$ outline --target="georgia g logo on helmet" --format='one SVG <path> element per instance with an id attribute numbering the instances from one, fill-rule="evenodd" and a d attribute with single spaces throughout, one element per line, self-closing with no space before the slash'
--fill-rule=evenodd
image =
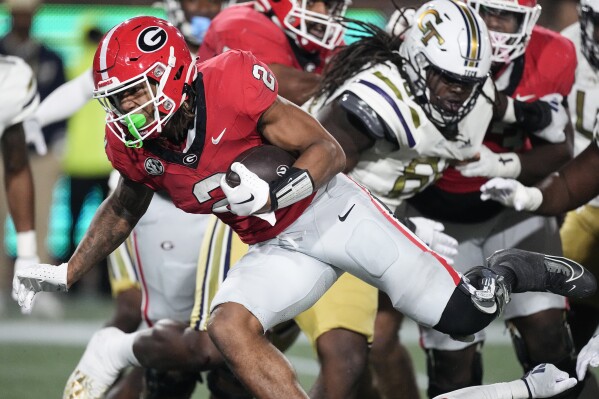
<path id="1" fill-rule="evenodd" d="M 164 46 L 167 41 L 168 37 L 167 32 L 160 27 L 156 26 L 150 26 L 143 30 L 139 35 L 137 40 L 137 44 L 140 50 L 147 53 L 153 52 L 158 50 Z"/>

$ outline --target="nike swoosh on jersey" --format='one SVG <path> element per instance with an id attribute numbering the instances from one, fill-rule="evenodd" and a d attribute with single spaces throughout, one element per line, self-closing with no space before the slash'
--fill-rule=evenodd
<path id="1" fill-rule="evenodd" d="M 535 98 L 536 98 L 536 96 L 535 94 L 525 95 L 522 96 L 518 94 L 517 96 L 516 94 L 516 100 L 525 102 L 526 101 L 531 100 Z"/>
<path id="2" fill-rule="evenodd" d="M 224 128 L 223 130 L 216 138 L 214 137 L 211 138 L 213 144 L 216 145 L 218 144 L 225 133 L 227 128 Z"/>
<path id="3" fill-rule="evenodd" d="M 338 215 L 339 220 L 342 222 L 344 222 L 353 209 L 355 205 L 354 203 L 347 212 L 343 215 Z"/>

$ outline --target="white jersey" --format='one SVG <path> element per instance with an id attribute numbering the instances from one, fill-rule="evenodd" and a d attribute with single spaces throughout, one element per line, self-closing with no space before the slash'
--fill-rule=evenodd
<path id="1" fill-rule="evenodd" d="M 593 133 L 595 124 L 599 110 L 599 72 L 590 65 L 588 61 L 582 53 L 580 24 L 578 22 L 564 29 L 562 34 L 574 43 L 576 50 L 578 63 L 575 76 L 575 81 L 572 89 L 568 97 L 568 103 L 572 122 L 575 130 L 574 149 L 576 155 L 583 151 L 590 143 L 593 137 Z M 589 202 L 591 206 L 599 207 L 599 196 Z"/>
<path id="2" fill-rule="evenodd" d="M 412 196 L 434 182 L 448 165 L 448 160 L 464 160 L 472 157 L 478 153 L 493 112 L 492 104 L 481 95 L 473 109 L 458 125 L 460 133 L 454 141 L 448 141 L 427 117 L 423 110 L 413 99 L 408 84 L 400 74 L 396 66 L 390 62 L 383 64 L 378 64 L 352 77 L 325 102 L 321 100 L 311 100 L 304 106 L 317 117 L 319 109 L 348 90 L 367 103 L 385 122 L 392 130 L 400 146 L 383 139 L 377 140 L 371 148 L 363 152 L 357 165 L 349 174 L 355 180 L 366 185 L 371 191 L 389 207 L 394 208 L 404 199 Z M 492 81 L 488 79 L 485 83 L 483 89 L 486 96 L 493 101 L 495 93 Z"/>
<path id="3" fill-rule="evenodd" d="M 0 137 L 5 129 L 5 128 L 21 122 L 35 111 L 39 103 L 36 80 L 32 70 L 28 64 L 18 57 L 0 55 Z"/>

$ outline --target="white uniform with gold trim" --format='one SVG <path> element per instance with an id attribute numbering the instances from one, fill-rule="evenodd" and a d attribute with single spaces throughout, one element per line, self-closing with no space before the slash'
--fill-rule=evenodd
<path id="1" fill-rule="evenodd" d="M 352 77 L 327 100 L 316 99 L 303 106 L 318 118 L 318 111 L 327 103 L 337 98 L 345 92 L 351 92 L 368 104 L 385 122 L 392 130 L 399 145 L 383 139 L 377 140 L 373 147 L 363 152 L 357 165 L 348 175 L 355 180 L 368 187 L 371 192 L 392 209 L 396 208 L 403 199 L 411 197 L 435 181 L 446 167 L 448 160 L 463 160 L 471 158 L 478 153 L 486 130 L 491 120 L 493 112 L 492 102 L 495 97 L 494 85 L 488 78 L 483 87 L 484 96 L 480 95 L 473 109 L 458 123 L 459 133 L 455 140 L 448 141 L 427 117 L 423 110 L 414 100 L 407 83 L 394 64 L 388 62 L 383 64 L 378 64 Z"/>
<path id="2" fill-rule="evenodd" d="M 0 55 L 0 137 L 4 131 L 5 128 L 21 122 L 35 111 L 39 103 L 39 97 L 35 77 L 29 65 L 24 61 L 17 57 Z"/>

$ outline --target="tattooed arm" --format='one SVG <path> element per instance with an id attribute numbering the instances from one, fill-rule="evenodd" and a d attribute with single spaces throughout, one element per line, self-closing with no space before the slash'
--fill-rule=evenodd
<path id="1" fill-rule="evenodd" d="M 143 185 L 121 177 L 115 192 L 104 201 L 96 213 L 84 237 L 76 249 L 68 263 L 67 280 L 69 287 L 98 263 L 104 259 L 118 247 L 128 236 L 141 217 L 146 211 L 153 196 L 153 191 Z"/>

